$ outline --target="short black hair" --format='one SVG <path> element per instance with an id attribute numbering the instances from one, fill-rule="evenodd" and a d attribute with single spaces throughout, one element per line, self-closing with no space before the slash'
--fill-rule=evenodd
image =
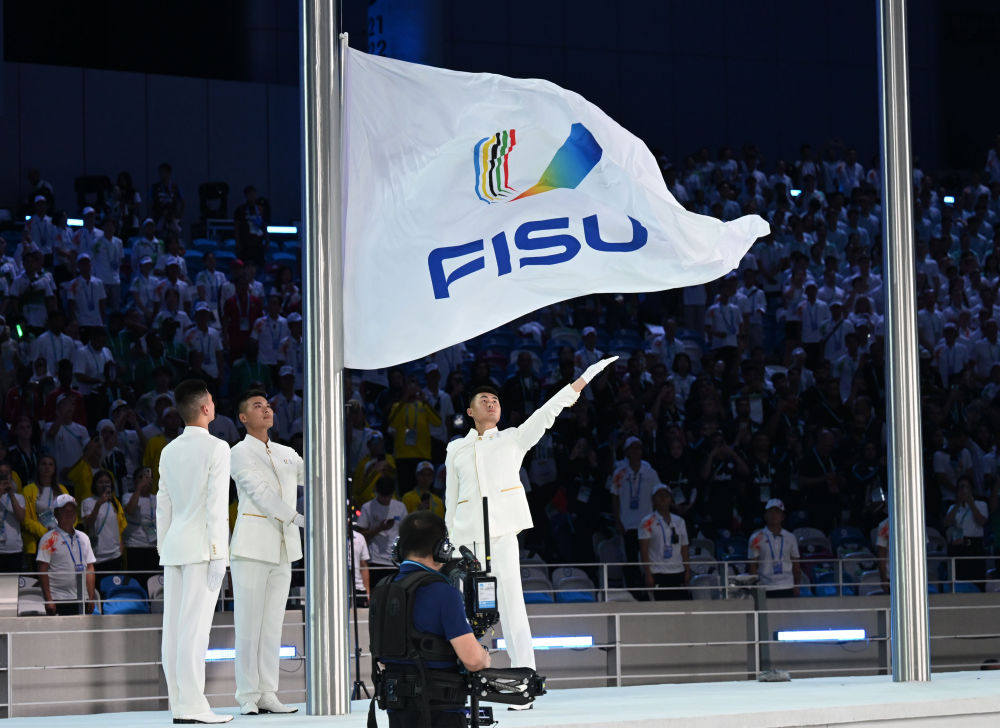
<path id="1" fill-rule="evenodd" d="M 418 510 L 404 517 L 400 523 L 398 535 L 399 540 L 398 547 L 400 556 L 405 559 L 412 556 L 423 557 L 433 556 L 437 543 L 447 537 L 447 529 L 444 519 L 430 511 Z"/>
<path id="2" fill-rule="evenodd" d="M 383 476 L 376 481 L 375 486 L 376 493 L 380 495 L 392 495 L 396 493 L 397 486 L 397 482 L 395 478 L 387 476 Z"/>
<path id="3" fill-rule="evenodd" d="M 486 393 L 496 396 L 499 401 L 500 397 L 500 394 L 498 390 L 491 385 L 485 384 L 480 384 L 471 389 L 468 399 L 468 406 L 471 407 L 476 397 L 481 394 Z"/>
<path id="4" fill-rule="evenodd" d="M 174 406 L 186 424 L 196 419 L 201 399 L 210 393 L 204 380 L 198 379 L 188 379 L 178 384 L 174 391 Z"/>
<path id="5" fill-rule="evenodd" d="M 243 413 L 244 407 L 249 400 L 255 397 L 262 397 L 267 401 L 267 394 L 262 389 L 256 388 L 252 388 L 243 393 L 237 403 L 237 413 Z"/>

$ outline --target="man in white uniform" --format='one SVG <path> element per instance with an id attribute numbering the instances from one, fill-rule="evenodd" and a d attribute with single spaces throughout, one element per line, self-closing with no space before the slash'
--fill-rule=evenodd
<path id="1" fill-rule="evenodd" d="M 230 450 L 227 444 L 209 433 L 208 426 L 215 416 L 215 406 L 211 395 L 202 380 L 185 380 L 174 389 L 175 406 L 186 424 L 183 432 L 163 448 L 159 463 L 159 487 L 156 504 L 157 546 L 164 571 L 164 605 L 162 647 L 162 662 L 167 684 L 169 703 L 175 723 L 213 724 L 232 721 L 232 716 L 213 713 L 204 695 L 205 664 L 213 613 L 228 561 L 228 503 L 230 471 Z"/>
<path id="2" fill-rule="evenodd" d="M 498 393 L 490 387 L 473 388 L 467 412 L 476 425 L 466 436 L 448 443 L 446 460 L 446 523 L 454 544 L 471 547 L 481 559 L 485 554 L 481 498 L 489 498 L 489 520 L 491 569 L 498 581 L 498 607 L 512 667 L 535 667 L 531 635 L 521 589 L 517 533 L 533 526 L 525 491 L 518 476 L 526 452 L 535 445 L 563 409 L 575 403 L 580 393 L 593 378 L 618 357 L 611 357 L 597 362 L 586 369 L 578 380 L 567 386 L 531 414 L 520 426 L 497 430 L 501 409 Z"/>
<path id="3" fill-rule="evenodd" d="M 750 538 L 748 547 L 749 573 L 759 575 L 760 583 L 764 588 L 769 598 L 798 596 L 801 573 L 799 562 L 800 557 L 796 537 L 782 527 L 785 515 L 785 505 L 780 499 L 772 498 L 765 505 L 765 527 L 754 533 Z"/>
<path id="4" fill-rule="evenodd" d="M 246 429 L 247 436 L 231 449 L 231 467 L 239 499 L 238 514 L 230 547 L 234 599 L 236 699 L 244 715 L 267 713 L 294 713 L 298 709 L 282 704 L 276 697 L 279 674 L 279 654 L 284 614 L 291 578 L 291 562 L 302 558 L 299 528 L 304 526 L 303 516 L 296 511 L 297 486 L 305 483 L 303 459 L 291 448 L 271 441 L 267 434 L 273 423 L 273 412 L 264 391 L 250 390 L 242 396 L 238 405 L 239 419 Z"/>

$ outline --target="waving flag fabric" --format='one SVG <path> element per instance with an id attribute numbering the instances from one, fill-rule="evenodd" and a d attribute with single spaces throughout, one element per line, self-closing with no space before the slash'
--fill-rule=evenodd
<path id="1" fill-rule="evenodd" d="M 768 223 L 754 215 L 725 223 L 685 211 L 669 193 L 654 159 L 643 142 L 577 94 L 541 80 L 518 80 L 496 75 L 460 73 L 370 55 L 348 49 L 345 74 L 343 140 L 345 366 L 370 370 L 409 361 L 475 336 L 549 304 L 588 293 L 656 291 L 712 281 L 733 269 L 756 239 L 768 233 Z"/>

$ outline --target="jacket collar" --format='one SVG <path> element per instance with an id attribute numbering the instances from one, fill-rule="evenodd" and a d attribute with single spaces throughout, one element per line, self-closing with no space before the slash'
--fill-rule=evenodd
<path id="1" fill-rule="evenodd" d="M 495 427 L 486 430 L 481 437 L 475 428 L 471 428 L 466 437 L 467 440 L 472 441 L 479 439 L 490 440 L 488 439 L 493 439 L 499 436 L 499 429 Z"/>

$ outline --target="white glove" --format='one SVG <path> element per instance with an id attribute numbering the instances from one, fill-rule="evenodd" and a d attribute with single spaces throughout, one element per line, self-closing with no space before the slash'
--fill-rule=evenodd
<path id="1" fill-rule="evenodd" d="M 292 524 L 300 528 L 304 528 L 305 522 L 303 515 L 297 513 L 293 519 Z"/>
<path id="2" fill-rule="evenodd" d="M 226 563 L 224 559 L 214 559 L 209 561 L 207 576 L 207 586 L 209 591 L 214 594 L 218 593 L 221 587 L 226 571 Z"/>
<path id="3" fill-rule="evenodd" d="M 609 365 L 618 359 L 618 356 L 615 356 L 603 359 L 591 365 L 579 377 L 589 384 L 593 379 L 595 377 Z"/>

